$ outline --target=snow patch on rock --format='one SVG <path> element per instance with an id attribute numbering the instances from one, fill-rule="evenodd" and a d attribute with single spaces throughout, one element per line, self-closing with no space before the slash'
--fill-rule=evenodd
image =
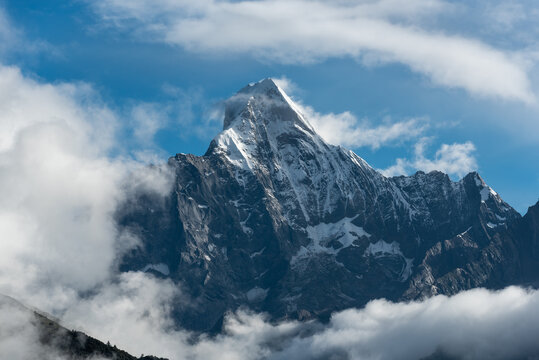
<path id="1" fill-rule="evenodd" d="M 412 275 L 413 260 L 404 256 L 400 249 L 400 245 L 396 242 L 387 243 L 383 240 L 380 240 L 375 243 L 370 243 L 365 251 L 364 256 L 372 256 L 376 258 L 380 258 L 390 256 L 397 256 L 402 258 L 404 262 L 404 265 L 400 273 L 400 281 L 405 281 Z"/>
<path id="2" fill-rule="evenodd" d="M 499 195 L 480 178 L 478 174 L 477 173 L 474 179 L 477 186 L 481 189 L 480 191 L 481 201 L 484 202 L 488 200 L 491 195 L 497 200 L 499 201 L 497 197 Z"/>
<path id="3" fill-rule="evenodd" d="M 159 263 L 157 264 L 148 264 L 140 271 L 145 272 L 149 270 L 153 270 L 158 272 L 166 276 L 168 276 L 170 273 L 169 266 L 163 263 Z"/>
<path id="4" fill-rule="evenodd" d="M 404 257 L 400 249 L 400 245 L 396 242 L 387 243 L 383 240 L 380 240 L 375 243 L 370 243 L 365 251 L 365 255 L 369 255 L 373 256 L 378 257 L 390 254 L 393 255 L 400 255 Z"/>
<path id="5" fill-rule="evenodd" d="M 308 226 L 306 229 L 308 236 L 311 240 L 311 243 L 305 247 L 303 245 L 296 255 L 292 258 L 291 263 L 293 264 L 304 258 L 323 253 L 333 255 L 337 255 L 339 251 L 350 246 L 354 246 L 354 241 L 362 237 L 368 237 L 372 236 L 361 227 L 352 223 L 358 216 L 351 218 L 345 218 L 335 223 L 323 223 L 313 226 Z M 341 247 L 336 248 L 330 244 L 334 241 L 340 242 Z"/>

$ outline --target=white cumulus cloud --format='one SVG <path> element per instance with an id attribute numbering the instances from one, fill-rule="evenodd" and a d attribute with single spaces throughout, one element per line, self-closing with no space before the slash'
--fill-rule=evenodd
<path id="1" fill-rule="evenodd" d="M 432 159 L 426 158 L 425 151 L 428 143 L 427 139 L 424 138 L 415 144 L 414 157 L 411 159 L 398 158 L 395 164 L 380 171 L 387 176 L 405 175 L 415 170 L 420 170 L 428 172 L 435 170 L 441 171 L 451 175 L 462 176 L 472 171 L 477 170 L 478 166 L 474 153 L 476 149 L 472 142 L 446 144 L 442 144 Z"/>
<path id="2" fill-rule="evenodd" d="M 51 84 L 39 82 L 25 76 L 15 67 L 0 66 L 0 235 L 0 292 L 23 300 L 40 299 L 40 305 L 61 307 L 66 298 L 80 291 L 86 291 L 109 278 L 116 265 L 116 256 L 136 244 L 136 239 L 128 234 L 119 232 L 113 217 L 118 204 L 126 195 L 126 191 L 143 185 L 161 192 L 168 189 L 167 177 L 153 175 L 151 168 L 140 171 L 142 165 L 132 160 L 109 156 L 116 146 L 115 136 L 118 122 L 117 115 L 104 104 L 90 86 L 83 84 Z"/>

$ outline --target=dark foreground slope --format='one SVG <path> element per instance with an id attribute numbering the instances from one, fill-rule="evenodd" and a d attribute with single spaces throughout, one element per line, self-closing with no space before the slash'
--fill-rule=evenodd
<path id="1" fill-rule="evenodd" d="M 327 143 L 318 135 L 298 108 L 272 80 L 267 79 L 243 89 L 227 102 L 223 131 L 215 137 L 204 156 L 178 154 L 167 163 L 176 176 L 173 189 L 164 201 L 143 193 L 130 199 L 118 214 L 119 223 L 139 235 L 144 244 L 124 257 L 122 270 L 144 270 L 171 279 L 181 285 L 190 302 L 178 300 L 175 316 L 181 326 L 203 331 L 218 329 L 224 314 L 241 306 L 269 313 L 273 319 L 296 318 L 326 318 L 334 311 L 363 305 L 371 299 L 383 297 L 393 300 L 419 299 L 437 294 L 452 294 L 475 287 L 497 288 L 535 279 L 537 257 L 526 257 L 535 250 L 536 238 L 523 240 L 537 229 L 537 222 L 525 220 L 474 172 L 457 182 L 438 171 L 391 178 L 383 176 L 353 152 Z"/>
<path id="2" fill-rule="evenodd" d="M 13 348 L 0 350 L 1 358 L 7 360 L 30 359 L 64 359 L 75 360 L 98 359 L 131 360 L 166 360 L 157 357 L 147 356 L 136 357 L 109 344 L 104 343 L 79 331 L 68 330 L 50 317 L 35 310 L 31 310 L 10 297 L 0 295 L 0 313 L 2 313 L 2 323 L 0 323 L 0 332 L 5 343 L 10 345 L 19 344 L 18 350 Z M 6 352 L 14 357 L 10 359 L 6 358 Z"/>

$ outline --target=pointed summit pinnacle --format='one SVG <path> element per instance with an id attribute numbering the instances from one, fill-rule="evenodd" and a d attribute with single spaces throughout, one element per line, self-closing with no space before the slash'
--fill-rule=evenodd
<path id="1" fill-rule="evenodd" d="M 260 94 L 260 93 L 269 95 L 274 94 L 278 94 L 282 92 L 282 91 L 277 84 L 272 78 L 266 78 L 258 82 L 249 84 L 240 90 L 238 93 L 253 94 Z"/>
<path id="2" fill-rule="evenodd" d="M 300 141 L 304 143 L 322 144 L 323 140 L 317 135 L 314 129 L 304 117 L 300 107 L 292 101 L 273 79 L 267 78 L 256 83 L 246 86 L 225 102 L 225 111 L 223 131 L 215 137 L 208 151 L 213 152 L 221 152 L 227 156 L 230 161 L 243 168 L 252 170 L 256 158 L 262 153 L 272 152 L 277 154 L 288 143 Z"/>
<path id="3" fill-rule="evenodd" d="M 293 102 L 291 98 L 278 85 L 274 79 L 266 78 L 256 83 L 251 83 L 243 88 L 225 102 L 225 115 L 223 127 L 224 130 L 234 126 L 238 121 L 243 122 L 247 119 L 251 122 L 264 122 L 267 126 L 269 121 L 276 121 L 294 123 L 308 131 L 314 133 L 314 129 L 305 119 L 299 106 Z"/>

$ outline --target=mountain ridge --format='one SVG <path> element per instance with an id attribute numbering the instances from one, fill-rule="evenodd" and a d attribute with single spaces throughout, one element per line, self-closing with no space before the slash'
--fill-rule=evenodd
<path id="1" fill-rule="evenodd" d="M 10 313 L 9 317 L 3 317 L 2 329 L 4 340 L 18 337 L 27 340 L 20 346 L 29 348 L 14 348 L 12 343 L 8 353 L 15 356 L 13 359 L 49 358 L 79 360 L 102 359 L 127 360 L 167 360 L 149 355 L 135 357 L 113 345 L 107 344 L 80 331 L 70 330 L 60 324 L 59 320 L 35 308 L 31 308 L 8 296 L 0 294 L 0 312 Z"/>

